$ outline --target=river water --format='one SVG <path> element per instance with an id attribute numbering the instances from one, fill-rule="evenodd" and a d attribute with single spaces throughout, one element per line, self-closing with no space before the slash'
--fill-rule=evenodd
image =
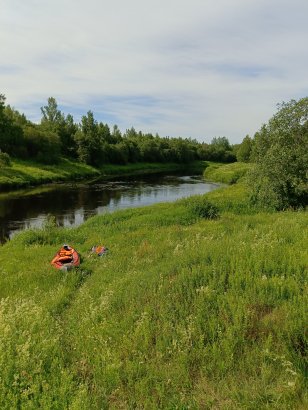
<path id="1" fill-rule="evenodd" d="M 54 215 L 59 226 L 77 226 L 91 216 L 121 209 L 144 206 L 161 202 L 169 202 L 184 197 L 208 192 L 218 188 L 218 184 L 206 182 L 200 175 L 152 175 L 139 177 L 121 178 L 111 181 L 102 181 L 75 183 L 54 184 L 42 187 L 13 192 L 0 195 L 0 244 L 11 238 L 19 231 L 34 227 L 42 227 L 48 215 Z"/>

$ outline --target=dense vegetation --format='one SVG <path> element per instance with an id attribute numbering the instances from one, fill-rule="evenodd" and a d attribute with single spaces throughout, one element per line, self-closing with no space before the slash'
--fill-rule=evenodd
<path id="1" fill-rule="evenodd" d="M 272 409 L 287 409 L 304 408 L 308 405 L 306 392 L 307 352 L 306 312 L 307 302 L 307 212 L 262 213 L 250 203 L 245 181 L 242 176 L 237 183 L 203 196 L 192 197 L 173 203 L 123 211 L 90 219 L 80 227 L 73 229 L 57 228 L 50 220 L 43 230 L 25 231 L 3 246 L 0 257 L 0 373 L 0 404 L 2 409 L 20 408 L 69 409 L 171 408 Z M 74 246 L 83 256 L 81 267 L 72 272 L 64 273 L 54 270 L 49 263 L 60 245 L 67 242 Z M 110 253 L 100 259 L 90 255 L 90 247 L 99 243 L 109 246 Z M 218 167 L 220 175 L 230 179 L 230 165 Z M 233 164 L 235 175 L 242 164 Z"/>
<path id="2" fill-rule="evenodd" d="M 290 102 L 281 104 L 277 113 L 255 135 L 252 147 L 251 158 L 256 165 L 251 175 L 250 182 L 253 193 L 252 198 L 256 203 L 279 210 L 291 207 L 298 207 L 308 205 L 308 96 L 298 101 L 292 100 Z"/>
<path id="3" fill-rule="evenodd" d="M 138 132 L 133 127 L 122 134 L 116 124 L 112 129 L 106 124 L 96 121 L 92 112 L 88 110 L 87 115 L 83 115 L 79 124 L 75 123 L 72 115 L 66 115 L 59 110 L 55 98 L 49 97 L 47 105 L 41 108 L 42 116 L 40 124 L 34 124 L 12 107 L 5 105 L 5 97 L 0 94 L 0 151 L 16 158 L 25 159 L 31 159 L 46 164 L 55 164 L 60 161 L 61 157 L 78 160 L 85 163 L 99 168 L 105 164 L 122 164 L 146 162 L 177 163 L 188 163 L 195 160 L 212 160 L 226 162 L 232 162 L 236 160 L 235 153 L 226 137 L 215 137 L 210 144 L 203 143 L 187 138 L 172 138 Z"/>

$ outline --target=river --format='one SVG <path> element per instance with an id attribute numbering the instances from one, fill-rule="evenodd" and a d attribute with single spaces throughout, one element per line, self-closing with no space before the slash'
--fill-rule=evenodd
<path id="1" fill-rule="evenodd" d="M 98 181 L 92 182 L 53 184 L 46 186 L 8 193 L 0 194 L 0 244 L 12 238 L 16 233 L 27 228 L 42 227 L 48 215 L 54 215 L 59 226 L 77 226 L 91 216 L 121 209 L 144 206 L 161 202 L 168 202 L 192 195 L 205 193 L 216 189 L 220 184 L 205 182 L 201 175 L 152 175 L 139 177 L 120 178 L 112 181 Z"/>

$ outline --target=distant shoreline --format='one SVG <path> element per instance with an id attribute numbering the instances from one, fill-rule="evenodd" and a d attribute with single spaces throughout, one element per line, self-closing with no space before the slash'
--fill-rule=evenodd
<path id="1" fill-rule="evenodd" d="M 187 170 L 202 173 L 208 165 L 206 161 L 194 161 L 190 163 L 138 163 L 123 165 L 117 165 L 109 164 L 105 165 L 99 169 L 85 164 L 63 159 L 58 165 L 45 165 L 27 161 L 13 160 L 11 167 L 0 168 L 0 193 L 18 189 L 43 185 L 55 182 L 67 182 L 80 180 L 100 178 L 105 179 L 111 179 L 122 176 L 144 175 L 158 173 L 164 173 L 183 170 Z"/>

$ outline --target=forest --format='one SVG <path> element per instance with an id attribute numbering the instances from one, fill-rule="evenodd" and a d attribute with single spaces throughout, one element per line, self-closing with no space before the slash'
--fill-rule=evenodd
<path id="1" fill-rule="evenodd" d="M 82 116 L 80 123 L 76 123 L 71 113 L 66 115 L 59 110 L 57 102 L 53 96 L 49 98 L 46 106 L 41 107 L 42 118 L 39 124 L 35 124 L 27 119 L 25 115 L 5 103 L 7 98 L 0 94 L 0 150 L 12 157 L 24 159 L 31 159 L 44 164 L 56 164 L 63 157 L 74 159 L 92 166 L 99 167 L 105 164 L 123 164 L 143 162 L 177 162 L 186 163 L 196 160 L 209 160 L 225 162 L 233 162 L 237 159 L 234 150 L 226 137 L 214 137 L 209 145 L 190 138 L 176 138 L 162 137 L 148 133 L 137 132 L 133 126 L 122 134 L 117 125 L 112 127 L 96 120 L 92 111 L 88 111 L 86 115 Z"/>

